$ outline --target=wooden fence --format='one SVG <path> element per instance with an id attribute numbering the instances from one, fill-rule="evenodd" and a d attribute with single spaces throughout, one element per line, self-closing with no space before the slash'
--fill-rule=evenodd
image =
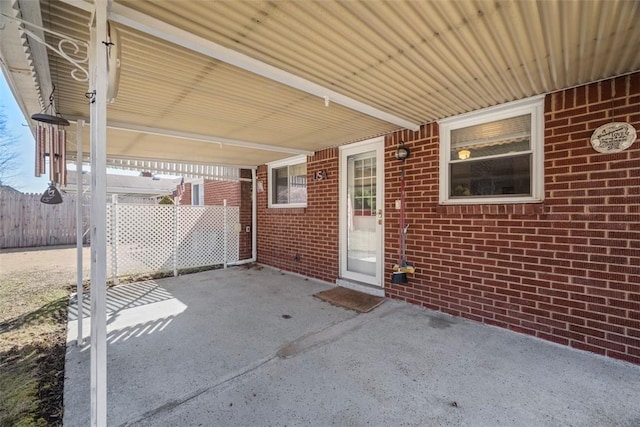
<path id="1" fill-rule="evenodd" d="M 0 248 L 13 248 L 76 244 L 76 194 L 63 194 L 63 203 L 55 205 L 48 205 L 40 202 L 41 194 L 27 194 L 9 191 L 0 191 Z M 90 198 L 86 195 L 83 199 L 83 225 L 84 243 L 89 243 L 90 205 Z M 117 202 L 127 204 L 131 203 L 140 204 L 158 204 L 157 200 L 152 198 L 124 197 L 120 196 Z"/>
<path id="2" fill-rule="evenodd" d="M 63 194 L 63 203 L 55 205 L 48 205 L 40 202 L 41 194 L 28 194 L 9 192 L 0 192 L 0 248 L 10 248 L 76 244 L 76 195 Z M 83 232 L 88 229 L 90 207 L 86 198 L 83 209 Z M 85 243 L 88 242 L 88 233 L 85 233 Z"/>

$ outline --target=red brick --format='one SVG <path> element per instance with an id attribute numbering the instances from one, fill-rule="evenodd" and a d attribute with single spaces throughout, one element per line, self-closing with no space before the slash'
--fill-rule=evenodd
<path id="1" fill-rule="evenodd" d="M 611 339 L 613 335 L 639 339 L 640 331 L 640 192 L 640 149 L 634 146 L 620 153 L 602 154 L 593 150 L 588 141 L 595 127 L 610 121 L 611 96 L 615 87 L 616 116 L 623 122 L 635 117 L 634 127 L 640 126 L 640 72 L 545 96 L 545 203 L 508 204 L 438 205 L 438 184 L 439 129 L 436 123 L 422 126 L 419 132 L 403 131 L 385 137 L 385 283 L 389 281 L 391 265 L 397 261 L 399 212 L 393 207 L 399 195 L 400 165 L 392 155 L 401 138 L 412 148 L 412 156 L 406 163 L 407 217 L 410 223 L 406 252 L 418 270 L 406 287 L 387 286 L 387 296 L 553 341 L 636 363 L 636 347 Z M 260 262 L 332 282 L 338 277 L 338 148 L 319 150 L 309 161 L 309 170 L 325 169 L 331 171 L 328 181 L 308 187 L 308 209 L 271 210 L 266 207 L 266 192 L 259 193 L 259 231 L 258 252 Z M 258 169 L 259 178 L 266 184 L 266 166 Z M 302 256 L 301 261 L 292 263 L 290 258 L 297 250 Z"/>

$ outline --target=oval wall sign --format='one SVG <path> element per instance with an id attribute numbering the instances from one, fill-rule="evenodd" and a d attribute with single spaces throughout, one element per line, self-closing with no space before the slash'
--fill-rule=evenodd
<path id="1" fill-rule="evenodd" d="M 636 129 L 631 124 L 619 122 L 612 122 L 598 127 L 591 136 L 591 143 L 594 149 L 601 153 L 613 153 L 622 151 L 631 146 L 637 137 Z"/>

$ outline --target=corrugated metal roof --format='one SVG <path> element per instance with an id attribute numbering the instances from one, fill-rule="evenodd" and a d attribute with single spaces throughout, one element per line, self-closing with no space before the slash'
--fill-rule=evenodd
<path id="1" fill-rule="evenodd" d="M 485 107 L 640 70 L 640 1 L 330 1 L 238 1 L 224 2 L 127 0 L 117 4 L 246 55 L 411 122 L 424 123 Z M 326 108 L 323 99 L 120 24 L 122 43 L 122 69 L 117 101 L 108 108 L 109 120 L 313 151 L 394 131 L 398 126 L 330 102 Z M 108 131 L 108 151 L 111 156 L 155 157 L 170 160 L 256 166 L 292 154 L 216 145 L 113 130 Z M 71 65 L 50 52 L 51 79 L 58 87 L 57 104 L 63 115 L 88 117 L 87 85 L 70 80 Z M 66 3 L 41 1 L 44 27 L 88 41 L 89 13 Z"/>

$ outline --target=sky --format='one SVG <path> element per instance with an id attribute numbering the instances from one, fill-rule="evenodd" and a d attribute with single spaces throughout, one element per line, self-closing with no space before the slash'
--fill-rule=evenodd
<path id="1" fill-rule="evenodd" d="M 10 186 L 24 193 L 42 193 L 48 186 L 48 173 L 39 177 L 35 177 L 34 171 L 35 165 L 35 140 L 28 125 L 28 121 L 23 115 L 17 103 L 14 98 L 10 88 L 6 81 L 4 74 L 0 72 L 0 106 L 7 119 L 7 128 L 10 134 L 16 138 L 19 154 L 17 175 L 13 178 L 7 179 L 5 184 Z M 106 173 L 129 175 L 138 175 L 138 172 L 108 169 Z M 75 170 L 75 165 L 71 165 L 70 169 Z"/>
<path id="2" fill-rule="evenodd" d="M 2 72 L 0 74 L 0 106 L 7 119 L 7 129 L 11 136 L 15 136 L 19 154 L 17 176 L 7 180 L 6 184 L 9 185 L 22 192 L 29 193 L 41 193 L 48 187 L 48 175 L 36 178 L 34 174 L 35 160 L 35 141 L 27 122 L 16 102 Z"/>

